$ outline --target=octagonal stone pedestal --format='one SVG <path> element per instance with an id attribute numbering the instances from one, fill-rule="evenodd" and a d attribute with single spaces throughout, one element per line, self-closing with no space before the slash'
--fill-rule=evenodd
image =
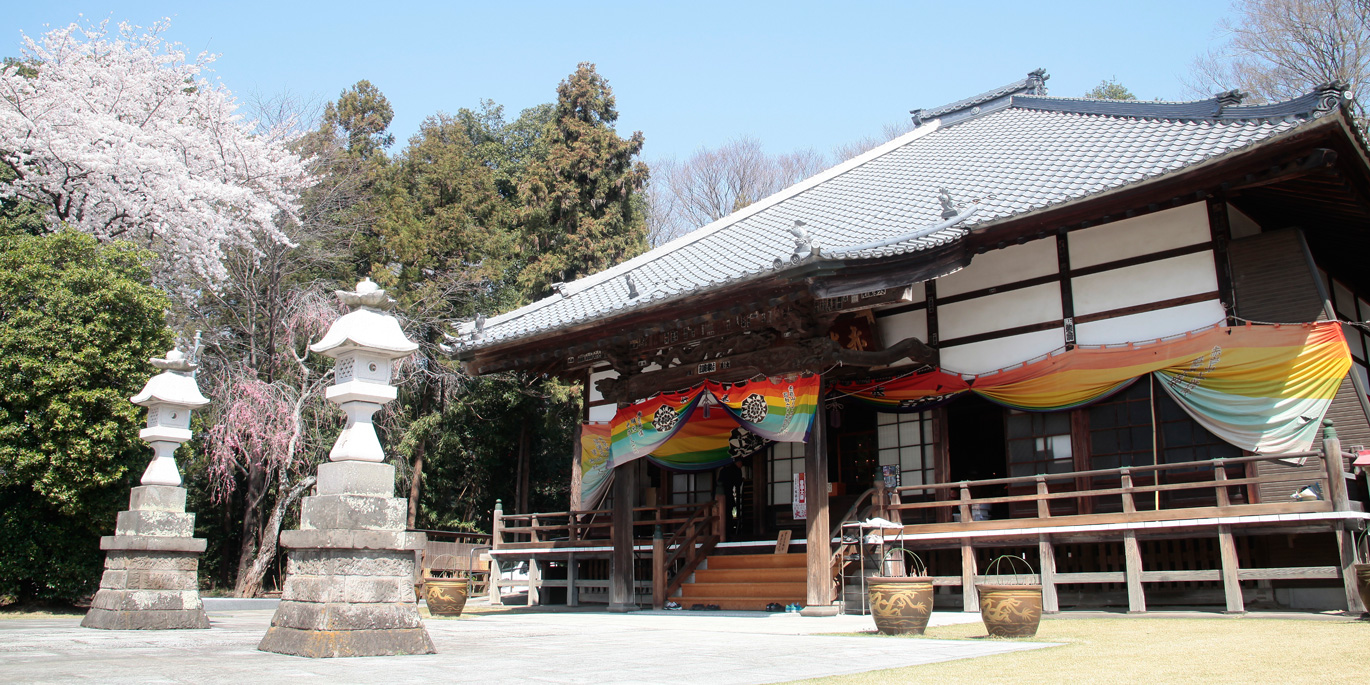
<path id="1" fill-rule="evenodd" d="M 420 617 L 414 591 L 415 551 L 424 548 L 425 535 L 405 532 L 406 500 L 394 497 L 394 467 L 388 464 L 344 461 L 319 465 L 317 495 L 303 499 L 300 530 L 281 532 L 280 545 L 287 550 L 286 576 L 281 601 L 259 650 L 308 657 L 378 656 L 434 653 L 434 647 Z"/>
<path id="2" fill-rule="evenodd" d="M 148 629 L 206 629 L 210 627 L 198 591 L 198 557 L 206 548 L 206 540 L 193 537 L 194 514 L 184 512 L 186 492 L 183 487 L 150 485 L 132 488 L 129 510 L 118 513 L 115 535 L 101 538 L 101 549 L 106 551 L 105 570 L 91 607 L 81 625 L 90 628 L 125 630 Z"/>

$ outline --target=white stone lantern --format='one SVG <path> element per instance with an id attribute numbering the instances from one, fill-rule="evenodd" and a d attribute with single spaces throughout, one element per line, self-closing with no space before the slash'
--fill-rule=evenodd
<path id="1" fill-rule="evenodd" d="M 312 351 L 335 359 L 335 384 L 326 391 L 326 397 L 347 413 L 347 424 L 330 452 L 330 461 L 383 462 L 385 455 L 372 424 L 372 415 L 397 397 L 397 391 L 390 383 L 395 360 L 412 354 L 419 346 L 405 336 L 396 318 L 388 312 L 396 302 L 368 278 L 358 283 L 355 292 L 335 291 L 338 298 L 352 310 L 334 322 L 321 341 L 310 346 Z"/>
<path id="2" fill-rule="evenodd" d="M 191 438 L 190 421 L 192 409 L 206 405 L 209 401 L 200 392 L 193 373 L 198 365 L 185 358 L 180 351 L 174 349 L 168 352 L 165 359 L 150 359 L 151 363 L 163 372 L 150 379 L 141 392 L 129 400 L 134 403 L 148 408 L 146 427 L 140 433 L 140 438 L 150 443 L 155 455 L 141 478 L 141 485 L 179 486 L 182 480 L 174 458 L 174 451 L 183 443 Z"/>

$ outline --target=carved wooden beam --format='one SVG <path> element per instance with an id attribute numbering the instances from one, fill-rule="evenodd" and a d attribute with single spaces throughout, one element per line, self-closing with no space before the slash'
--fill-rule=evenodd
<path id="1" fill-rule="evenodd" d="M 818 372 L 839 363 L 844 366 L 865 368 L 888 365 L 906 357 L 919 364 L 937 365 L 938 352 L 916 338 L 907 338 L 884 350 L 871 352 L 844 349 L 829 338 L 809 338 L 796 344 L 733 355 L 701 363 L 597 381 L 596 387 L 604 397 L 619 402 L 628 402 L 647 397 L 659 392 L 684 389 L 698 384 L 706 378 L 721 382 L 736 382 L 759 375 L 778 376 L 791 373 Z"/>

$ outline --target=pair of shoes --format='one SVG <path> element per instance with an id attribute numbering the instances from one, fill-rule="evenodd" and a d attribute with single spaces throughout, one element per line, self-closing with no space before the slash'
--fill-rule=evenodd
<path id="1" fill-rule="evenodd" d="M 778 603 L 773 602 L 766 605 L 765 610 L 769 612 L 782 612 L 787 611 L 787 608 Z"/>
<path id="2" fill-rule="evenodd" d="M 717 611 L 721 609 L 720 605 L 714 604 L 710 604 L 705 607 L 706 610 Z"/>
<path id="3" fill-rule="evenodd" d="M 690 610 L 693 611 L 701 611 L 707 609 L 706 605 L 699 603 L 691 605 Z"/>
<path id="4" fill-rule="evenodd" d="M 786 606 L 784 610 L 789 613 L 799 613 L 802 609 L 801 605 L 797 603 L 793 603 Z"/>
<path id="5" fill-rule="evenodd" d="M 682 609 L 681 605 L 673 601 L 669 601 L 662 607 L 666 610 L 677 611 Z"/>

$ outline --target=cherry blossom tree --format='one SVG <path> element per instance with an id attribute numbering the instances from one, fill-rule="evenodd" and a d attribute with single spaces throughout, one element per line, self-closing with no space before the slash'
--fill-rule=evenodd
<path id="1" fill-rule="evenodd" d="M 320 287 L 291 292 L 283 301 L 286 308 L 274 366 L 277 370 L 274 380 L 264 379 L 254 367 L 243 364 L 220 370 L 214 376 L 212 395 L 220 400 L 212 409 L 213 425 L 206 436 L 210 489 L 216 504 L 224 504 L 241 483 L 247 482 L 242 536 L 234 595 L 249 598 L 258 594 L 277 553 L 279 534 L 288 512 L 315 483 L 314 467 L 325 458 L 339 422 L 336 409 L 324 402 L 324 391 L 333 373 L 317 358 L 310 360 L 307 344 L 325 331 L 339 312 L 322 294 Z"/>
<path id="2" fill-rule="evenodd" d="M 12 178 L 0 185 L 0 197 L 27 200 L 43 208 L 51 231 L 64 223 L 103 240 L 126 239 L 153 250 L 160 258 L 157 280 L 173 291 L 216 282 L 224 276 L 223 257 L 229 249 L 252 246 L 262 240 L 290 243 L 276 222 L 293 220 L 298 193 L 311 182 L 300 157 L 288 149 L 290 121 L 262 130 L 236 112 L 240 105 L 231 91 L 206 77 L 214 56 L 203 53 L 190 60 L 180 46 L 161 38 L 169 23 L 165 20 L 147 28 L 121 24 L 113 31 L 106 22 L 57 28 L 36 39 L 24 36 L 21 59 L 9 60 L 0 70 L 0 172 Z"/>

